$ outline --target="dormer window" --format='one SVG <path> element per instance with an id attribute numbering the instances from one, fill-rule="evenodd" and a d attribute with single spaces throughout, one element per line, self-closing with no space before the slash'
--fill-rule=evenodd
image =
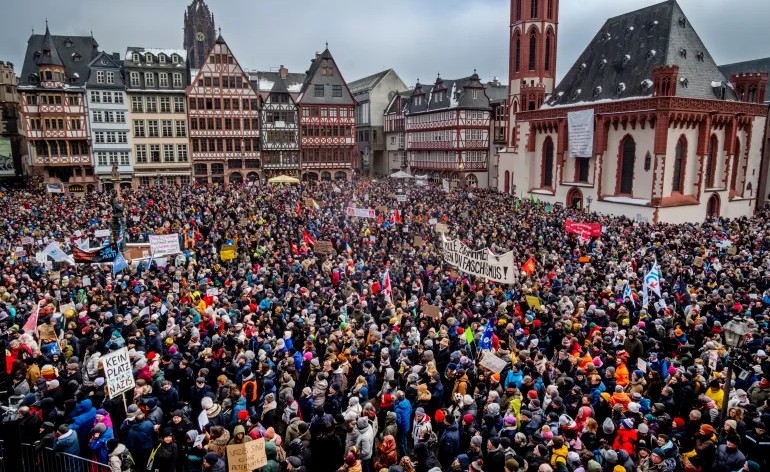
<path id="1" fill-rule="evenodd" d="M 686 78 L 680 78 L 679 81 L 681 85 L 683 88 L 687 88 L 689 83 L 689 80 Z"/>
<path id="2" fill-rule="evenodd" d="M 601 86 L 597 86 L 594 90 L 593 93 L 594 97 L 598 97 L 602 93 L 603 89 Z"/>
<path id="3" fill-rule="evenodd" d="M 582 91 L 582 89 L 578 88 L 573 93 L 571 97 L 572 102 L 573 101 L 578 98 Z"/>
<path id="4" fill-rule="evenodd" d="M 622 82 L 617 86 L 617 87 L 616 91 L 617 95 L 622 95 L 626 88 L 626 84 Z"/>
<path id="5" fill-rule="evenodd" d="M 145 61 L 148 63 L 152 63 L 153 61 L 152 55 L 150 53 L 146 53 L 148 54 L 145 54 Z"/>
<path id="6" fill-rule="evenodd" d="M 687 50 L 684 48 L 680 48 L 679 52 L 680 56 L 681 56 L 686 59 L 687 57 Z"/>
<path id="7" fill-rule="evenodd" d="M 74 53 L 72 54 L 73 62 L 79 62 L 81 61 L 81 57 L 78 53 Z"/>
<path id="8" fill-rule="evenodd" d="M 704 53 L 702 52 L 698 52 L 696 55 L 696 59 L 700 62 L 704 62 Z"/>
<path id="9" fill-rule="evenodd" d="M 421 106 L 422 104 L 422 98 L 424 98 L 420 95 L 421 96 L 415 96 L 414 99 L 414 105 L 417 106 Z"/>
<path id="10" fill-rule="evenodd" d="M 605 68 L 607 64 L 607 59 L 602 59 L 602 60 L 599 64 L 599 69 L 601 70 Z"/>
<path id="11" fill-rule="evenodd" d="M 172 56 L 172 63 L 175 64 L 179 63 L 179 56 L 175 54 L 173 55 Z"/>
<path id="12" fill-rule="evenodd" d="M 72 43 L 71 39 L 67 38 L 66 40 L 65 38 L 64 46 L 67 48 L 69 48 L 73 46 L 73 41 Z"/>
<path id="13" fill-rule="evenodd" d="M 479 98 L 479 90 L 477 89 L 473 89 L 472 92 L 472 99 L 476 100 L 477 99 Z"/>
<path id="14" fill-rule="evenodd" d="M 628 54 L 625 54 L 621 61 L 621 65 L 624 66 L 630 62 L 631 58 L 632 57 Z"/>
<path id="15" fill-rule="evenodd" d="M 132 61 L 135 62 L 139 62 L 140 60 L 140 55 L 138 53 L 134 53 L 132 56 Z"/>
<path id="16" fill-rule="evenodd" d="M 159 57 L 159 63 L 164 64 L 166 63 L 166 56 L 164 54 L 160 54 Z"/>

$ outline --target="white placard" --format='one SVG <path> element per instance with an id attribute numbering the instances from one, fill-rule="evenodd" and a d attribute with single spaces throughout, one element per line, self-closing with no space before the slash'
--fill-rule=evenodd
<path id="1" fill-rule="evenodd" d="M 590 158 L 593 153 L 594 125 L 594 108 L 568 113 L 568 127 L 569 149 L 571 157 Z"/>
<path id="2" fill-rule="evenodd" d="M 165 235 L 149 235 L 149 241 L 153 257 L 159 257 L 176 254 L 181 252 L 179 242 L 179 237 L 177 233 Z"/>
<path id="3" fill-rule="evenodd" d="M 449 264 L 456 267 L 463 272 L 506 284 L 513 284 L 515 280 L 514 260 L 513 251 L 500 255 L 493 254 L 488 248 L 477 250 L 470 249 L 458 239 L 450 240 L 442 233 L 442 241 L 444 260 Z"/>
<path id="4" fill-rule="evenodd" d="M 347 206 L 347 215 L 353 217 L 365 218 L 369 218 L 373 219 L 376 218 L 376 210 L 369 208 L 360 208 L 352 206 Z"/>
<path id="5" fill-rule="evenodd" d="M 218 296 L 219 292 L 218 288 L 209 288 L 208 290 L 207 288 L 206 295 L 208 297 L 213 297 Z"/>
<path id="6" fill-rule="evenodd" d="M 48 193 L 62 193 L 64 192 L 64 188 L 63 184 L 59 183 L 49 183 L 47 184 L 46 185 L 46 189 Z"/>
<path id="7" fill-rule="evenodd" d="M 407 200 L 407 196 L 404 194 L 397 194 L 396 196 L 397 202 L 401 203 L 405 203 Z"/>
<path id="8" fill-rule="evenodd" d="M 105 375 L 105 380 L 107 384 L 109 397 L 111 399 L 135 387 L 135 383 L 129 358 L 127 349 L 125 347 L 116 351 L 103 355 L 101 360 Z"/>
<path id="9" fill-rule="evenodd" d="M 442 187 L 444 192 L 449 193 L 450 191 L 450 183 L 448 179 L 442 179 Z"/>
<path id="10" fill-rule="evenodd" d="M 69 256 L 62 251 L 58 243 L 54 241 L 49 244 L 43 251 L 46 257 L 50 257 L 54 259 L 54 261 L 58 262 L 62 262 L 67 260 Z"/>
<path id="11" fill-rule="evenodd" d="M 489 351 L 485 351 L 482 360 L 479 362 L 480 366 L 484 367 L 495 373 L 500 373 L 504 369 L 506 365 L 506 361 L 498 357 Z"/>
<path id="12" fill-rule="evenodd" d="M 99 230 L 95 230 L 94 235 L 97 238 L 102 238 L 109 237 L 110 235 L 110 230 L 108 229 L 97 229 Z"/>

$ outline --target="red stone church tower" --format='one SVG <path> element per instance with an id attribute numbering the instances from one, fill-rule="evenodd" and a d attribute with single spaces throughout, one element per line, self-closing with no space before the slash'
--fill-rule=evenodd
<path id="1" fill-rule="evenodd" d="M 203 0 L 194 0 L 188 6 L 184 16 L 184 42 L 183 47 L 187 52 L 187 56 L 190 69 L 196 70 L 201 68 L 208 54 L 213 48 L 218 35 L 215 28 L 214 17 L 209 8 Z"/>
<path id="2" fill-rule="evenodd" d="M 520 111 L 539 109 L 545 100 L 545 96 L 551 93 L 555 87 L 559 0 L 511 0 L 510 23 L 509 90 L 510 97 L 509 146 L 516 147 L 516 114 Z"/>

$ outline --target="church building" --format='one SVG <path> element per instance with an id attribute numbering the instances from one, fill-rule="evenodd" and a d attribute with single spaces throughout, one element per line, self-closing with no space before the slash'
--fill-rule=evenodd
<path id="1" fill-rule="evenodd" d="M 183 47 L 186 51 L 190 69 L 197 70 L 202 67 L 208 54 L 214 47 L 215 42 L 218 36 L 216 32 L 213 14 L 203 0 L 193 0 L 191 4 L 188 6 L 184 16 L 184 38 Z"/>
<path id="2" fill-rule="evenodd" d="M 555 81 L 559 0 L 512 0 L 511 7 L 508 150 L 500 155 L 498 181 L 499 191 L 608 214 L 629 216 L 640 221 L 676 223 L 701 221 L 710 216 L 739 217 L 752 215 L 757 205 L 762 161 L 762 145 L 768 112 L 764 96 L 768 78 L 766 73 L 737 72 L 725 77 L 678 3 L 670 0 L 607 20 L 558 85 Z"/>

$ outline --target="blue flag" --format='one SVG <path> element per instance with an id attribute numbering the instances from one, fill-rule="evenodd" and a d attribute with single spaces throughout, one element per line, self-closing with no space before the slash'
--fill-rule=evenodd
<path id="1" fill-rule="evenodd" d="M 126 260 L 123 256 L 119 251 L 117 255 L 113 261 L 113 274 L 117 274 L 126 268 L 128 264 Z"/>
<path id="2" fill-rule="evenodd" d="M 485 330 L 481 339 L 478 344 L 478 348 L 482 350 L 492 350 L 492 340 L 494 332 L 493 328 L 492 323 L 488 321 L 487 326 L 486 324 Z"/>

